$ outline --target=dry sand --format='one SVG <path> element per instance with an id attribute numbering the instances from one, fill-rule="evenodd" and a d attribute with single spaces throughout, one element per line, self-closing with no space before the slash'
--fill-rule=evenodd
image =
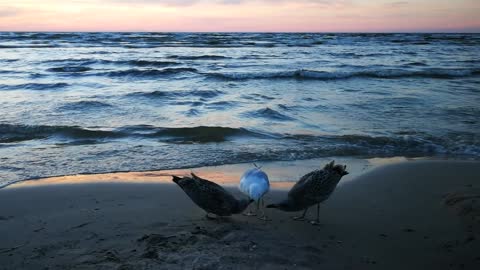
<path id="1" fill-rule="evenodd" d="M 137 175 L 138 183 L 125 183 L 132 174 L 101 176 L 97 177 L 124 183 L 103 182 L 91 183 L 97 176 L 77 176 L 81 184 L 64 184 L 66 179 L 47 180 L 40 186 L 38 181 L 10 186 L 0 190 L 0 269 L 480 269 L 480 163 L 453 161 L 413 161 L 378 167 L 342 184 L 321 209 L 321 227 L 290 220 L 294 213 L 286 213 L 271 209 L 266 210 L 272 221 L 265 222 L 255 218 L 239 215 L 215 221 L 205 219 L 203 211 L 194 205 L 177 186 L 159 181 L 152 183 Z M 221 171 L 195 170 L 201 176 L 218 179 L 227 178 L 238 179 L 240 171 L 225 169 Z M 266 202 L 273 202 L 285 197 L 287 184 L 280 186 L 267 195 Z M 295 176 L 309 171 L 308 167 L 295 167 Z M 267 172 L 273 175 L 286 167 L 269 167 Z M 160 172 L 154 172 L 149 179 L 163 179 Z M 76 178 L 67 178 L 71 183 Z"/>

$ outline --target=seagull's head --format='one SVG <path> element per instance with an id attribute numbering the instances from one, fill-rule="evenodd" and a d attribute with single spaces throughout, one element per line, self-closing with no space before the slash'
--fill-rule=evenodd
<path id="1" fill-rule="evenodd" d="M 324 170 L 327 170 L 332 171 L 337 174 L 341 176 L 344 176 L 350 173 L 346 171 L 346 165 L 336 164 L 335 165 L 335 161 L 331 161 L 331 162 L 326 165 L 325 164 Z"/>
<path id="2" fill-rule="evenodd" d="M 172 181 L 177 184 L 179 184 L 179 183 L 182 179 L 183 178 L 173 175 L 172 174 L 172 179 L 173 177 Z"/>
<path id="3" fill-rule="evenodd" d="M 346 171 L 346 165 L 342 165 L 338 164 L 334 166 L 333 169 L 335 172 L 342 176 L 344 176 L 350 173 Z"/>

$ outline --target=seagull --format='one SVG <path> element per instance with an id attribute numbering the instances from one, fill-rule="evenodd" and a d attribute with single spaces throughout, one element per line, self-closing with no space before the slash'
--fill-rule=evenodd
<path id="1" fill-rule="evenodd" d="M 229 216 L 233 214 L 238 214 L 244 211 L 250 204 L 254 200 L 248 199 L 243 199 L 239 200 L 221 186 L 213 182 L 199 177 L 192 172 L 190 177 L 187 176 L 182 178 L 177 176 L 172 176 L 175 183 L 181 187 L 194 203 L 207 212 L 206 217 L 209 219 L 214 219 L 216 218 L 208 215 L 213 214 L 219 216 Z"/>
<path id="2" fill-rule="evenodd" d="M 294 220 L 304 220 L 309 207 L 317 204 L 317 220 L 309 222 L 313 225 L 319 225 L 319 215 L 320 203 L 328 199 L 333 192 L 342 177 L 348 174 L 346 170 L 346 165 L 335 164 L 333 161 L 325 165 L 322 170 L 315 170 L 303 176 L 291 189 L 288 193 L 287 199 L 279 203 L 267 205 L 267 208 L 277 208 L 277 209 L 290 212 L 304 210 L 302 216 L 298 217 L 294 217 Z"/>
<path id="3" fill-rule="evenodd" d="M 260 206 L 260 202 L 264 204 L 263 200 L 263 196 L 268 192 L 270 187 L 269 180 L 267 174 L 254 164 L 255 168 L 248 170 L 242 175 L 239 188 L 243 193 L 247 195 L 256 202 L 257 207 L 255 212 L 259 212 Z M 262 215 L 259 219 L 268 220 L 265 214 L 262 209 Z M 250 210 L 246 215 L 250 216 L 257 215 L 257 213 L 252 213 Z"/>

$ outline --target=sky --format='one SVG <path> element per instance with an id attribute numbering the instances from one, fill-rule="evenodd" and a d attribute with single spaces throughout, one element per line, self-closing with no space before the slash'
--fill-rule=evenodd
<path id="1" fill-rule="evenodd" d="M 0 0 L 0 31 L 175 31 L 198 32 L 480 32 L 480 0 L 419 0 L 413 1 L 377 0 L 206 0 Z"/>

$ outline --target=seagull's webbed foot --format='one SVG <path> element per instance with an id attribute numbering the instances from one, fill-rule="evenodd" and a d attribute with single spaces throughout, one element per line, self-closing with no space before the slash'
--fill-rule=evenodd
<path id="1" fill-rule="evenodd" d="M 265 215 L 262 216 L 257 218 L 260 220 L 266 221 L 270 221 L 273 220 L 269 218 Z"/>
<path id="2" fill-rule="evenodd" d="M 210 213 L 207 213 L 206 216 L 207 219 L 212 220 L 218 220 L 218 216 L 214 216 L 212 213 L 213 216 L 210 215 Z"/>
<path id="3" fill-rule="evenodd" d="M 257 216 L 257 213 L 250 210 L 251 211 L 249 211 L 245 213 L 241 213 L 245 216 Z"/>
<path id="4" fill-rule="evenodd" d="M 267 221 L 271 221 L 273 219 L 269 219 L 266 215 L 264 211 L 261 211 L 261 216 L 258 217 L 259 220 Z"/>
<path id="5" fill-rule="evenodd" d="M 314 226 L 320 226 L 324 224 L 321 224 L 319 220 L 312 220 L 308 222 L 310 223 L 310 224 Z"/>
<path id="6" fill-rule="evenodd" d="M 293 220 L 298 221 L 303 221 L 305 220 L 305 216 L 307 212 L 308 208 L 307 209 L 306 208 L 301 216 L 297 216 L 293 217 Z"/>

